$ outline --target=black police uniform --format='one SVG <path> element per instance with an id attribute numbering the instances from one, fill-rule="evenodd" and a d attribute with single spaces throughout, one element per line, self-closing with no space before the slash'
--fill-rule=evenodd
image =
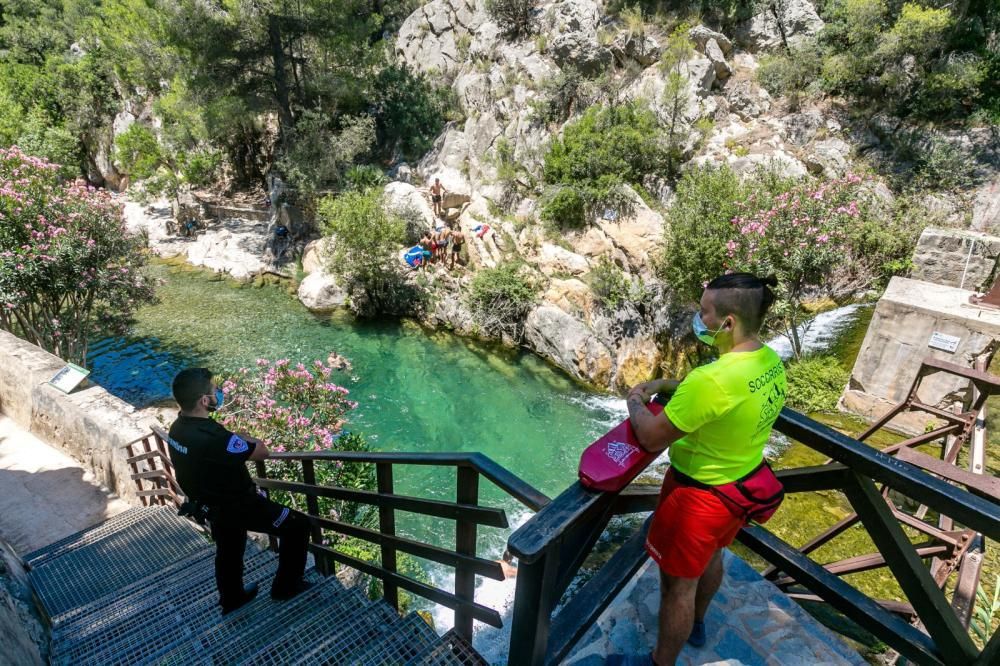
<path id="1" fill-rule="evenodd" d="M 238 607 L 243 601 L 243 558 L 248 530 L 279 537 L 279 565 L 271 589 L 272 596 L 287 598 L 295 594 L 301 586 L 305 566 L 309 531 L 308 522 L 304 516 L 258 494 L 245 465 L 256 445 L 244 440 L 210 418 L 193 417 L 180 414 L 170 429 L 168 442 L 178 483 L 190 501 L 207 507 L 212 535 L 217 547 L 215 566 L 216 579 L 223 609 Z"/>

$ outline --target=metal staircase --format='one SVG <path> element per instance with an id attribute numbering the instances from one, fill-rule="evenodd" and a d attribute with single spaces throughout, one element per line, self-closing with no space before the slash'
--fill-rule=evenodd
<path id="1" fill-rule="evenodd" d="M 276 556 L 250 543 L 244 557 L 246 583 L 258 582 L 261 593 L 247 605 L 223 617 L 218 606 L 214 575 L 214 546 L 189 522 L 178 517 L 170 507 L 133 508 L 105 522 L 31 553 L 25 558 L 32 584 L 52 627 L 51 663 L 55 665 L 196 664 L 210 665 L 229 664 L 446 665 L 485 666 L 485 662 L 462 638 L 451 632 L 440 638 L 420 616 L 412 613 L 402 618 L 384 601 L 369 601 L 360 591 L 343 587 L 338 580 L 311 569 L 305 575 L 315 585 L 289 602 L 271 601 L 268 588 L 277 566 Z"/>

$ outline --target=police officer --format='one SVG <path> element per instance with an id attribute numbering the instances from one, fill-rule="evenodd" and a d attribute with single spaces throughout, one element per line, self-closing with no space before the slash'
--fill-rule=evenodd
<path id="1" fill-rule="evenodd" d="M 216 543 L 215 573 L 223 615 L 251 601 L 257 595 L 257 584 L 243 587 L 243 558 L 248 530 L 277 536 L 279 540 L 279 566 L 271 587 L 271 598 L 278 600 L 287 600 L 309 587 L 303 579 L 310 526 L 304 516 L 258 494 L 245 464 L 247 460 L 265 460 L 270 454 L 263 442 L 250 436 L 231 432 L 209 417 L 224 401 L 223 392 L 214 385 L 212 372 L 204 368 L 188 368 L 178 373 L 173 382 L 172 392 L 181 409 L 169 432 L 169 445 L 178 483 L 195 510 L 203 509 L 210 522 L 212 536 Z"/>

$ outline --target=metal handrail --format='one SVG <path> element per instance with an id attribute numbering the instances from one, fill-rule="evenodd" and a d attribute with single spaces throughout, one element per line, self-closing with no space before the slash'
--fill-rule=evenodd
<path id="1" fill-rule="evenodd" d="M 486 456 L 478 453 L 400 453 L 319 451 L 274 453 L 268 460 L 301 463 L 303 482 L 267 479 L 265 461 L 256 461 L 258 477 L 253 480 L 260 488 L 299 493 L 306 496 L 307 516 L 312 526 L 310 548 L 322 569 L 332 570 L 336 562 L 383 580 L 383 597 L 394 607 L 398 607 L 398 589 L 403 589 L 455 610 L 455 632 L 470 641 L 474 619 L 498 627 L 503 625 L 498 611 L 475 603 L 475 575 L 481 575 L 503 581 L 504 575 L 498 563 L 477 556 L 477 525 L 507 528 L 508 522 L 504 510 L 479 505 L 479 477 L 484 477 L 513 498 L 534 511 L 552 502 L 547 496 Z M 448 502 L 396 494 L 393 489 L 393 468 L 398 465 L 426 465 L 457 468 L 456 502 Z M 403 511 L 453 520 L 456 525 L 454 550 L 397 536 L 395 530 L 395 511 Z M 316 464 L 325 462 L 375 464 L 378 486 L 377 491 L 360 490 L 316 483 Z M 396 562 L 397 551 L 425 558 L 455 568 L 455 592 L 437 588 L 399 573 Z M 319 496 L 377 506 L 379 514 L 379 531 L 340 522 L 319 514 Z M 376 544 L 380 552 L 380 565 L 364 561 L 324 545 L 323 529 Z"/>
<path id="2" fill-rule="evenodd" d="M 320 452 L 293 452 L 271 453 L 270 460 L 301 460 L 418 465 L 466 467 L 474 469 L 499 488 L 531 510 L 537 511 L 552 501 L 549 497 L 484 454 L 463 452 L 425 453 L 365 452 L 347 452 L 324 451 Z"/>
<path id="3" fill-rule="evenodd" d="M 788 493 L 837 489 L 843 491 L 883 555 L 928 634 L 924 634 L 760 526 L 749 526 L 740 531 L 740 540 L 779 569 L 802 576 L 799 580 L 819 596 L 915 663 L 985 666 L 1000 656 L 1000 631 L 996 632 L 981 653 L 974 646 L 890 508 L 875 487 L 876 483 L 895 489 L 993 539 L 1000 539 L 1000 504 L 931 475 L 919 467 L 875 449 L 786 407 L 780 414 L 774 428 L 833 459 L 831 464 L 778 471 Z M 559 663 L 647 557 L 640 544 L 644 533 L 641 529 L 615 557 L 569 599 L 562 599 L 577 571 L 612 516 L 655 509 L 659 488 L 630 486 L 619 492 L 589 491 L 576 482 L 539 511 L 509 537 L 508 549 L 520 559 L 508 665 L 526 666 Z"/>

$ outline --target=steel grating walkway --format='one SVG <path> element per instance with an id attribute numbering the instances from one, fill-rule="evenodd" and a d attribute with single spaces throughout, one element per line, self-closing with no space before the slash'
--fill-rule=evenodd
<path id="1" fill-rule="evenodd" d="M 370 601 L 357 589 L 346 589 L 336 580 L 309 569 L 306 576 L 314 586 L 288 602 L 274 602 L 267 594 L 278 562 L 275 555 L 250 543 L 244 555 L 245 583 L 257 582 L 261 589 L 256 599 L 229 615 L 221 616 L 214 579 L 214 547 L 192 523 L 178 517 L 172 508 L 150 507 L 129 510 L 107 521 L 31 553 L 25 558 L 34 590 L 52 624 L 51 663 L 57 666 L 70 665 L 130 666 L 136 664 L 260 665 L 323 664 L 367 666 L 485 666 L 483 659 L 462 639 L 451 632 L 441 637 L 416 613 L 401 617 L 382 601 Z"/>

